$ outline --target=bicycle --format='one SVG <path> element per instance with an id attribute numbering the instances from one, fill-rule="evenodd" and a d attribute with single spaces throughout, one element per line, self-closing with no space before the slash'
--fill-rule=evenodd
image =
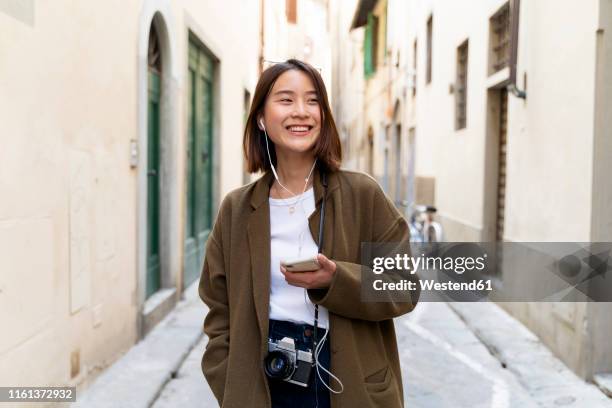
<path id="1" fill-rule="evenodd" d="M 444 238 L 443 229 L 440 223 L 434 220 L 434 216 L 437 211 L 436 207 L 429 205 L 416 205 L 410 216 L 409 229 L 410 227 L 411 242 L 442 242 Z"/>

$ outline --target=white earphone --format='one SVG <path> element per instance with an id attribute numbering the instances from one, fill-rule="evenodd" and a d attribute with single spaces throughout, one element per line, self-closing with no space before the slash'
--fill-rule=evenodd
<path id="1" fill-rule="evenodd" d="M 265 127 L 263 121 L 263 119 L 260 119 L 260 122 L 259 122 L 261 126 L 263 131 L 265 132 Z"/>

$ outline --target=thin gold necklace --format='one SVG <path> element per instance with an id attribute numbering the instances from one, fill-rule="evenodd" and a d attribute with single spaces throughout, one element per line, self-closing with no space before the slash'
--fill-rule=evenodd
<path id="1" fill-rule="evenodd" d="M 304 193 L 306 192 L 308 184 L 308 181 L 306 181 L 305 186 L 303 192 L 299 195 L 294 195 L 293 197 L 283 198 L 281 192 L 280 188 L 275 182 L 275 186 L 277 190 L 277 193 L 279 197 L 282 201 L 282 205 L 288 207 L 289 214 L 293 214 L 295 212 L 295 208 L 297 204 L 302 202 L 304 199 Z M 291 203 L 291 198 L 295 198 L 296 199 L 292 202 Z M 289 204 L 286 203 L 289 201 Z"/>
<path id="2" fill-rule="evenodd" d="M 279 190 L 279 195 L 283 201 L 283 205 L 289 206 L 289 213 L 292 214 L 295 212 L 295 205 L 301 201 L 306 190 L 311 176 L 315 167 L 317 161 L 316 158 L 308 175 L 305 180 L 304 188 L 302 192 L 299 196 L 294 193 L 282 184 L 279 179 L 276 180 L 279 186 L 291 194 L 295 197 L 297 197 L 293 203 L 289 204 L 285 204 L 288 200 L 283 198 Z"/>

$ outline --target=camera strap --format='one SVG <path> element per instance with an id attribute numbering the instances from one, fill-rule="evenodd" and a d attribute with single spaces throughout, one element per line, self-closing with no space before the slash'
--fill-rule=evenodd
<path id="1" fill-rule="evenodd" d="M 323 235 L 325 213 L 325 209 L 327 190 L 327 175 L 325 171 L 321 171 L 321 182 L 323 186 L 324 190 L 322 199 L 321 210 L 321 214 L 319 226 L 318 249 L 318 253 L 322 253 L 324 233 Z M 318 315 L 318 304 L 315 304 L 315 309 L 313 335 L 313 344 L 314 350 L 316 350 L 317 342 Z"/>

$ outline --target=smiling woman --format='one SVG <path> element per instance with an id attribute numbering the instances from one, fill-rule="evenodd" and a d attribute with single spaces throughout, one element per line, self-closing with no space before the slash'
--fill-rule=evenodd
<path id="1" fill-rule="evenodd" d="M 392 319 L 413 309 L 419 296 L 408 293 L 403 301 L 364 303 L 361 299 L 361 270 L 360 243 L 365 242 L 408 242 L 409 227 L 374 179 L 362 173 L 340 170 L 341 148 L 323 81 L 318 71 L 306 63 L 291 59 L 266 69 L 258 81 L 244 134 L 243 146 L 248 171 L 266 173 L 255 182 L 232 191 L 223 201 L 215 225 L 208 241 L 199 289 L 201 298 L 210 308 L 203 328 L 210 339 L 202 360 L 202 370 L 221 407 L 380 407 L 393 408 L 402 406 L 402 386 L 397 347 Z M 289 271 L 284 267 L 289 259 L 300 260 L 313 270 Z"/>
<path id="2" fill-rule="evenodd" d="M 257 85 L 244 135 L 244 151 L 247 162 L 247 167 L 250 172 L 266 171 L 271 170 L 271 163 L 280 168 L 284 167 L 277 160 L 277 149 L 271 149 L 271 162 L 267 156 L 264 128 L 276 148 L 288 154 L 290 159 L 297 157 L 292 152 L 294 146 L 300 152 L 308 152 L 310 165 L 314 158 L 328 171 L 334 171 L 339 168 L 341 160 L 341 147 L 338 134 L 328 101 L 326 89 L 319 72 L 310 65 L 297 60 L 288 60 L 287 62 L 275 64 L 264 71 Z M 308 130 L 296 128 L 289 128 L 296 125 L 307 126 Z"/>

